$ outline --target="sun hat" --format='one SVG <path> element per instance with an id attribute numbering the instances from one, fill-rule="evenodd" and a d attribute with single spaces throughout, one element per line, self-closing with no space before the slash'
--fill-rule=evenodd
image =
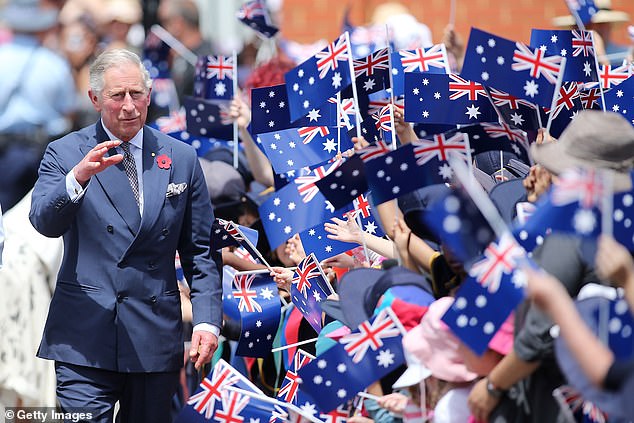
<path id="1" fill-rule="evenodd" d="M 454 301 L 452 297 L 442 297 L 432 303 L 420 323 L 406 334 L 403 339 L 404 351 L 414 356 L 425 368 L 429 369 L 431 375 L 439 379 L 450 382 L 469 382 L 476 379 L 477 374 L 469 371 L 458 351 L 459 343 L 448 327 L 441 319 L 444 314 Z M 414 370 L 409 373 L 421 374 L 421 368 L 414 366 Z M 409 381 L 416 378 L 413 376 L 405 376 L 409 367 L 402 378 Z"/>
<path id="2" fill-rule="evenodd" d="M 29 33 L 43 31 L 51 28 L 57 24 L 58 10 L 54 8 L 43 8 L 40 4 L 40 0 L 10 0 L 6 5 L 0 16 L 0 18 L 8 27 L 17 32 L 24 32 Z"/>
<path id="3" fill-rule="evenodd" d="M 612 10 L 611 4 L 611 0 L 594 0 L 595 5 L 598 9 L 597 13 L 592 18 L 591 23 L 610 23 L 629 22 L 629 16 L 626 12 Z M 552 19 L 553 25 L 560 27 L 576 26 L 575 18 L 571 15 L 566 15 L 564 16 L 559 16 Z"/>
<path id="4" fill-rule="evenodd" d="M 566 128 L 558 141 L 540 144 L 532 144 L 530 152 L 535 162 L 541 165 L 552 173 L 557 175 L 570 168 L 577 167 L 588 167 L 614 170 L 614 191 L 625 191 L 631 189 L 632 185 L 631 178 L 629 173 L 634 165 L 634 127 L 620 114 L 613 112 L 604 112 L 596 110 L 583 110 L 578 115 Z"/>

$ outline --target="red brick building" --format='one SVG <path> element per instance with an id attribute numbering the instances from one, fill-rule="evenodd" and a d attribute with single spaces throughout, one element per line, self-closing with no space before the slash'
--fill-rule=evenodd
<path id="1" fill-rule="evenodd" d="M 487 31 L 513 40 L 529 42 L 531 28 L 553 28 L 551 21 L 552 17 L 567 14 L 567 9 L 563 0 L 457 0 L 456 28 L 466 41 L 471 25 Z M 369 22 L 376 5 L 383 3 L 386 0 L 284 0 L 281 18 L 281 29 L 285 37 L 304 43 L 313 42 L 321 38 L 330 40 L 339 35 L 345 10 L 350 7 L 350 18 L 353 24 L 360 25 Z M 450 0 L 400 0 L 418 20 L 428 25 L 432 32 L 434 42 L 441 42 L 442 32 L 449 19 Z M 628 12 L 634 25 L 634 0 L 612 0 L 612 9 Z M 613 36 L 614 41 L 625 44 L 629 43 L 626 24 L 619 24 L 615 29 Z"/>

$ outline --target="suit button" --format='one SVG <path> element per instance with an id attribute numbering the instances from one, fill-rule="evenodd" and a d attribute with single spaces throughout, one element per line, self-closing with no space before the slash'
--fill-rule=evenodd
<path id="1" fill-rule="evenodd" d="M 155 296 L 151 296 L 150 299 L 151 303 L 153 303 L 153 304 L 157 302 L 157 297 Z"/>
<path id="2" fill-rule="evenodd" d="M 152 270 L 155 269 L 156 269 L 156 263 L 154 261 L 150 261 L 149 263 L 148 261 L 148 269 Z"/>
<path id="3" fill-rule="evenodd" d="M 117 301 L 118 303 L 122 303 L 124 299 L 124 296 L 122 294 L 118 294 L 117 297 Z"/>
<path id="4" fill-rule="evenodd" d="M 113 233 L 113 226 L 111 225 L 107 225 L 106 229 L 108 233 Z"/>
<path id="5" fill-rule="evenodd" d="M 169 230 L 167 228 L 163 228 L 165 229 L 162 229 L 162 235 L 167 236 L 169 234 Z"/>

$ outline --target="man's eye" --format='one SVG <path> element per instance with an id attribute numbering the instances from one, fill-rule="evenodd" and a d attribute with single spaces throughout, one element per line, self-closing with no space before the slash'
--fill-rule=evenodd
<path id="1" fill-rule="evenodd" d="M 144 94 L 143 92 L 134 92 L 130 93 L 131 96 L 134 100 L 138 100 L 142 98 Z"/>
<path id="2" fill-rule="evenodd" d="M 111 98 L 115 100 L 119 100 L 123 99 L 124 95 L 123 93 L 116 93 L 111 95 Z"/>

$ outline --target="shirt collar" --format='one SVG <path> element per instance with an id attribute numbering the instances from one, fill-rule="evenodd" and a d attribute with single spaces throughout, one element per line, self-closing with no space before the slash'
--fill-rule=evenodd
<path id="1" fill-rule="evenodd" d="M 137 133 L 129 142 L 129 143 L 142 150 L 143 142 L 143 135 L 144 131 L 143 126 Z M 101 120 L 101 124 L 109 138 L 109 139 L 114 140 L 119 140 L 119 138 L 118 138 L 112 134 L 110 130 L 104 125 L 103 120 Z"/>

